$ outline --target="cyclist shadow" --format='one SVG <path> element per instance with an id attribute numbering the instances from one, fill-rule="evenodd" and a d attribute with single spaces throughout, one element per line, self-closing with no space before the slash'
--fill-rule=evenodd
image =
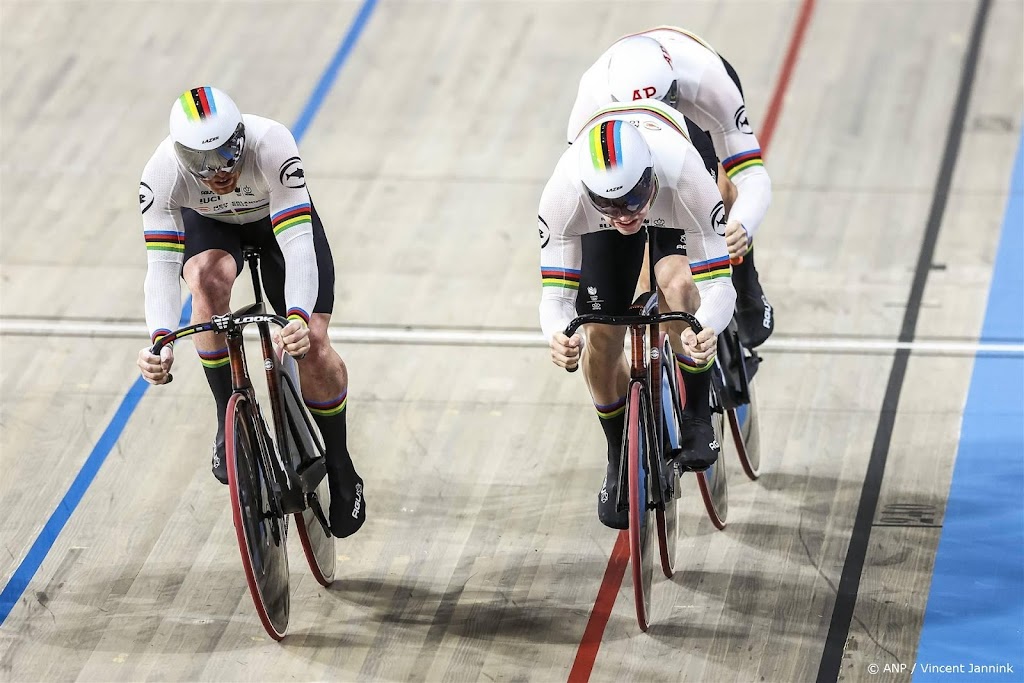
<path id="1" fill-rule="evenodd" d="M 588 602 L 569 603 L 556 596 L 572 594 L 569 584 L 581 575 L 600 575 L 605 562 L 596 560 L 574 563 L 564 578 L 554 581 L 567 584 L 563 590 L 547 583 L 542 597 L 531 597 L 532 585 L 511 581 L 512 587 L 502 586 L 502 569 L 473 572 L 463 581 L 452 580 L 446 587 L 432 586 L 421 580 L 366 578 L 340 581 L 328 591 L 330 596 L 369 609 L 368 621 L 378 623 L 385 627 L 427 629 L 427 641 L 439 640 L 446 635 L 490 641 L 500 635 L 501 639 L 539 643 L 577 643 L 580 634 L 565 630 L 566 623 L 585 623 L 592 605 Z M 527 575 L 541 568 L 540 564 L 523 563 L 517 569 Z"/>

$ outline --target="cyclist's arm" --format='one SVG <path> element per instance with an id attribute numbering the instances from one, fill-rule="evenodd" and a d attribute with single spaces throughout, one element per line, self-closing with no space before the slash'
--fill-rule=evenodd
<path id="1" fill-rule="evenodd" d="M 741 93 L 720 62 L 716 59 L 702 74 L 695 100 L 692 118 L 712 135 L 716 150 L 728 177 L 736 186 L 737 197 L 729 213 L 729 222 L 737 221 L 744 226 L 751 240 L 763 220 L 771 201 L 771 180 L 763 165 L 760 144 L 749 123 Z"/>
<path id="2" fill-rule="evenodd" d="M 291 132 L 282 125 L 278 124 L 270 127 L 258 144 L 256 151 L 257 167 L 263 176 L 270 195 L 270 217 L 274 232 L 285 261 L 285 302 L 288 319 L 300 319 L 308 323 L 318 296 L 319 276 L 313 239 L 311 201 L 305 185 L 304 168 Z"/>
<path id="3" fill-rule="evenodd" d="M 178 173 L 174 160 L 166 158 L 166 150 L 160 148 L 145 167 L 139 189 L 140 206 L 148 265 L 144 286 L 145 314 L 152 341 L 176 328 L 181 314 L 180 275 L 183 261 L 185 237 L 180 208 L 174 194 L 178 181 Z"/>
<path id="4" fill-rule="evenodd" d="M 694 280 L 700 294 L 701 302 L 695 316 L 702 326 L 711 328 L 717 333 L 725 329 L 733 315 L 736 295 L 732 283 L 728 252 L 725 240 L 724 206 L 717 186 L 706 170 L 704 164 L 696 150 L 686 153 L 676 187 L 677 211 L 680 226 L 685 230 L 687 254 Z"/>
<path id="5" fill-rule="evenodd" d="M 574 229 L 575 224 L 585 219 L 579 197 L 569 184 L 559 177 L 556 170 L 556 176 L 549 181 L 542 194 L 537 224 L 540 242 L 540 264 L 542 291 L 539 312 L 542 331 L 547 339 L 562 331 L 576 315 L 575 305 L 578 291 L 582 261 L 581 237 L 578 230 Z"/>

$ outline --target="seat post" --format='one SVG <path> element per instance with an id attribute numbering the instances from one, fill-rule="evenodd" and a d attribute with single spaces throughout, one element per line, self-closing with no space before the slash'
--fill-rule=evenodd
<path id="1" fill-rule="evenodd" d="M 259 263 L 260 253 L 258 249 L 254 247 L 245 247 L 243 250 L 243 255 L 249 267 L 253 284 L 255 300 L 257 304 L 263 304 L 262 292 L 259 275 Z"/>

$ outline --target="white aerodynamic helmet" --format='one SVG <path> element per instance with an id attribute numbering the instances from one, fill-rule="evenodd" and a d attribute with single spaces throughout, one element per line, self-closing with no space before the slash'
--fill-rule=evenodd
<path id="1" fill-rule="evenodd" d="M 594 125 L 577 139 L 579 172 L 587 197 L 596 210 L 611 218 L 634 216 L 649 204 L 657 188 L 657 179 L 653 166 L 653 157 L 650 149 L 642 134 L 626 120 L 606 120 Z"/>
<path id="2" fill-rule="evenodd" d="M 670 55 L 660 43 L 654 39 L 646 36 L 632 36 L 623 39 L 614 44 L 610 50 L 608 68 L 608 82 L 611 96 L 617 101 L 626 102 L 647 98 L 658 99 L 674 107 L 677 99 L 677 82 Z"/>
<path id="3" fill-rule="evenodd" d="M 220 171 L 232 172 L 241 161 L 244 150 L 245 131 L 241 113 L 229 96 L 217 88 L 209 87 L 198 87 L 182 93 L 172 106 L 169 121 L 170 134 L 178 158 L 189 172 L 201 179 L 207 179 Z"/>

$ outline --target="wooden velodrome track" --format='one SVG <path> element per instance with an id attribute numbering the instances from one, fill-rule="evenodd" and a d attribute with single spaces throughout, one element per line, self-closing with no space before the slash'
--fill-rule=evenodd
<path id="1" fill-rule="evenodd" d="M 0 680 L 487 680 L 728 681 L 909 680 L 910 673 L 868 675 L 870 663 L 915 661 L 971 373 L 970 343 L 979 339 L 1022 114 L 1022 0 L 611 2 L 164 2 L 5 0 L 0 8 L 0 222 L 0 374 L 0 581 L 9 602 L 0 619 Z M 758 243 L 758 265 L 779 321 L 759 376 L 765 465 L 761 481 L 746 481 L 730 451 L 730 526 L 714 531 L 690 489 L 677 577 L 655 582 L 655 626 L 640 633 L 616 534 L 598 524 L 594 502 L 603 472 L 604 441 L 583 381 L 553 368 L 541 343 L 483 343 L 480 332 L 534 333 L 539 290 L 534 216 L 540 191 L 565 143 L 562 136 L 579 75 L 616 36 L 664 23 L 689 27 L 714 44 L 740 72 L 753 125 L 774 114 L 766 146 L 775 199 Z M 134 193 L 143 164 L 165 133 L 168 107 L 179 91 L 206 82 L 224 88 L 246 110 L 293 125 L 305 160 L 309 187 L 332 240 L 337 269 L 336 345 L 350 367 L 349 440 L 366 484 L 369 521 L 361 533 L 339 544 L 339 579 L 329 591 L 314 583 L 293 543 L 291 634 L 279 645 L 263 635 L 241 572 L 225 489 L 209 474 L 209 444 L 216 425 L 205 379 L 187 344 L 179 349 L 175 384 L 132 395 L 135 353 L 145 342 L 141 288 L 146 265 Z M 446 345 L 413 343 L 415 331 L 467 332 Z M 388 344 L 365 340 L 391 326 Z M 887 524 L 910 508 L 917 518 Z M 897 353 L 897 340 L 920 345 Z"/>

